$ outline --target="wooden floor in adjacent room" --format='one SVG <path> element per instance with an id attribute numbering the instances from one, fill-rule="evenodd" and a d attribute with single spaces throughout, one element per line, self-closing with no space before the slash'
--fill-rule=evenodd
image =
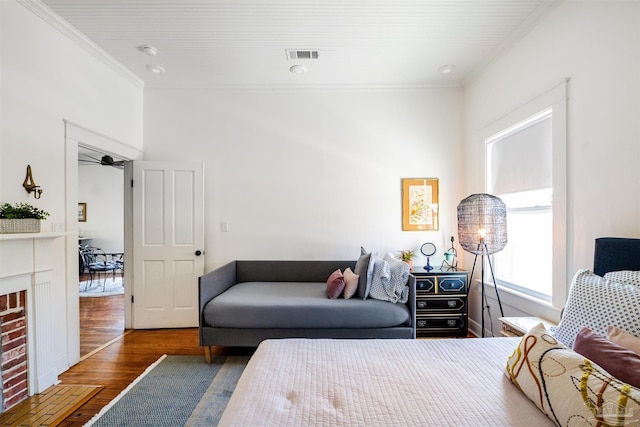
<path id="1" fill-rule="evenodd" d="M 95 351 L 99 350 L 102 346 L 121 336 L 124 332 L 124 295 L 115 295 L 113 296 L 80 298 L 80 356 L 83 358 Z"/>

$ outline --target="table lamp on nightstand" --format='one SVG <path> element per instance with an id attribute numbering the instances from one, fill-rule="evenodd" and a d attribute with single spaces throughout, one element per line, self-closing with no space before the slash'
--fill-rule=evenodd
<path id="1" fill-rule="evenodd" d="M 444 259 L 441 265 L 441 270 L 450 269 L 457 270 L 458 265 L 457 260 L 457 251 L 454 245 L 454 236 L 451 236 L 451 246 L 448 250 L 444 252 Z"/>
<path id="2" fill-rule="evenodd" d="M 471 285 L 478 255 L 481 256 L 482 337 L 485 337 L 484 312 L 488 307 L 486 300 L 484 275 L 485 255 L 488 262 L 491 275 L 495 289 L 501 317 L 504 317 L 503 310 L 494 274 L 490 256 L 504 248 L 507 242 L 506 206 L 500 198 L 489 194 L 474 194 L 462 200 L 457 208 L 458 226 L 458 236 L 459 242 L 463 249 L 475 255 L 470 281 Z"/>

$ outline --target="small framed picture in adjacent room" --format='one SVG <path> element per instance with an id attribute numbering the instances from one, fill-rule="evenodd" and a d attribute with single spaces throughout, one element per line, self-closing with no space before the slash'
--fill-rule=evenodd
<path id="1" fill-rule="evenodd" d="M 86 222 L 87 220 L 87 204 L 85 203 L 78 203 L 78 221 L 81 222 Z"/>
<path id="2" fill-rule="evenodd" d="M 406 231 L 439 230 L 438 202 L 438 178 L 406 178 L 402 180 L 402 230 Z"/>

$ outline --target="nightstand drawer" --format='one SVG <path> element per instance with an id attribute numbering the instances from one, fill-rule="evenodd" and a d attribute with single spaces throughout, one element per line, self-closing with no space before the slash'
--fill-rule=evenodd
<path id="1" fill-rule="evenodd" d="M 416 324 L 417 330 L 428 331 L 458 331 L 462 329 L 466 329 L 466 316 L 460 315 L 418 315 L 417 317 Z"/>
<path id="2" fill-rule="evenodd" d="M 460 312 L 465 306 L 466 296 L 452 297 L 454 296 L 436 297 L 422 298 L 418 297 L 416 301 L 416 309 L 419 310 L 442 311 L 456 311 Z"/>
<path id="3" fill-rule="evenodd" d="M 421 277 L 416 279 L 416 290 L 422 292 L 435 293 L 436 285 L 436 277 L 429 277 L 423 278 Z"/>
<path id="4" fill-rule="evenodd" d="M 459 275 L 461 276 L 440 277 L 438 281 L 438 293 L 466 293 L 467 287 L 467 275 Z"/>

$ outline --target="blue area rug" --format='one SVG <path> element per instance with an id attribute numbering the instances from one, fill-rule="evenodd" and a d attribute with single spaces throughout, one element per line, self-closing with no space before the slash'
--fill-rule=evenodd
<path id="1" fill-rule="evenodd" d="M 206 364 L 203 356 L 163 356 L 86 425 L 108 426 L 216 426 L 241 374 L 251 356 L 212 356 L 212 364 Z"/>

